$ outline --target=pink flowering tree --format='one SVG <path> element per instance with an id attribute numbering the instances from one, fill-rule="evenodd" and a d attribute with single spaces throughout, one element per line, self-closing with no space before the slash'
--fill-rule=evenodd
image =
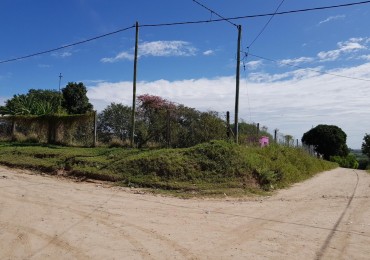
<path id="1" fill-rule="evenodd" d="M 168 121 L 169 120 L 168 116 L 175 113 L 176 109 L 176 105 L 174 103 L 160 97 L 147 94 L 137 96 L 137 128 L 136 132 L 137 136 L 137 141 L 140 146 L 146 145 L 150 142 L 161 144 L 168 142 L 168 135 L 169 130 Z"/>
<path id="2" fill-rule="evenodd" d="M 215 139 L 222 139 L 226 138 L 226 128 L 224 120 L 220 118 L 219 114 L 213 111 L 203 112 L 182 105 L 178 105 L 161 97 L 146 94 L 138 96 L 137 101 L 137 106 L 136 137 L 136 141 L 140 147 L 153 145 L 163 147 L 163 146 L 172 147 L 187 147 Z"/>

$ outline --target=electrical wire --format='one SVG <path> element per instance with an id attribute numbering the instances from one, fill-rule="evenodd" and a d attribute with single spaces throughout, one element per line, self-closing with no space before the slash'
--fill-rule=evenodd
<path id="1" fill-rule="evenodd" d="M 208 23 L 235 20 L 251 18 L 263 17 L 267 16 L 282 15 L 303 12 L 322 10 L 329 9 L 344 7 L 366 4 L 370 4 L 370 0 L 366 1 L 356 2 L 345 4 L 319 7 L 302 9 L 286 11 L 282 12 L 261 14 L 241 16 L 229 18 L 224 18 L 209 20 L 192 21 L 176 22 L 167 23 L 151 24 L 147 24 L 139 25 L 139 27 L 160 27 L 169 26 L 186 25 Z M 53 52 L 70 47 L 82 44 L 98 39 L 105 37 L 125 31 L 131 29 L 135 27 L 135 25 L 128 27 L 104 34 L 91 38 L 81 41 L 65 45 L 55 48 L 19 57 L 0 61 L 0 65 L 1 64 L 12 62 L 37 56 L 44 54 Z"/>
<path id="2" fill-rule="evenodd" d="M 251 110 L 250 99 L 250 94 L 248 92 L 248 87 L 247 74 L 246 70 L 244 70 L 245 84 L 246 93 L 248 105 L 249 119 L 250 123 L 252 120 Z"/>
<path id="3" fill-rule="evenodd" d="M 255 18 L 270 16 L 290 14 L 303 12 L 316 11 L 337 8 L 346 7 L 358 5 L 369 4 L 370 0 L 366 1 L 356 2 L 345 4 L 319 7 L 300 9 L 281 12 L 271 13 L 260 14 L 250 15 L 240 16 L 228 18 L 224 18 L 209 20 L 189 21 L 175 22 L 169 23 L 151 24 L 147 24 L 139 25 L 139 27 L 156 27 L 169 26 L 184 25 L 199 24 L 206 23 L 221 22 L 227 20 L 227 21 L 244 19 Z"/>
<path id="4" fill-rule="evenodd" d="M 269 24 L 280 8 L 284 2 L 286 0 L 282 0 L 276 9 L 273 15 L 271 16 L 270 17 L 266 24 L 264 26 L 258 34 L 254 39 L 249 45 L 247 48 L 250 49 L 251 47 L 255 42 L 261 35 L 265 30 Z"/>
<path id="5" fill-rule="evenodd" d="M 250 53 L 245 53 L 246 55 L 253 56 L 253 57 L 269 61 L 281 64 L 287 66 L 303 69 L 319 73 L 343 78 L 355 80 L 370 82 L 370 79 L 359 78 L 355 77 L 348 76 L 332 73 L 324 71 L 317 70 L 300 66 L 287 63 L 283 63 L 277 60 L 272 59 Z"/>
<path id="6" fill-rule="evenodd" d="M 223 19 L 228 22 L 232 25 L 236 27 L 238 27 L 237 25 L 229 20 L 228 20 L 216 12 L 209 8 L 199 2 L 195 0 L 192 1 L 194 2 L 207 10 L 211 12 L 211 14 L 215 14 L 222 19 Z"/>
<path id="7" fill-rule="evenodd" d="M 57 51 L 63 49 L 82 44 L 105 37 L 115 34 L 134 28 L 136 26 L 131 26 L 121 29 L 117 30 L 113 32 L 108 33 L 91 38 L 77 42 L 65 45 L 55 48 L 27 55 L 15 58 L 0 61 L 0 64 L 7 63 L 20 60 L 29 58 L 40 55 Z"/>

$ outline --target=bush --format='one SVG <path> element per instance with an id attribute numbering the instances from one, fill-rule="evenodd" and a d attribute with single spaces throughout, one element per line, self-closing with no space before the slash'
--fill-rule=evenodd
<path id="1" fill-rule="evenodd" d="M 174 149 L 145 150 L 99 147 L 101 148 L 76 148 L 56 146 L 4 144 L 0 145 L 0 163 L 11 166 L 48 171 L 64 170 L 66 173 L 82 177 L 116 181 L 122 181 L 124 185 L 157 188 L 164 190 L 177 190 L 194 192 L 200 194 L 242 194 L 285 187 L 293 183 L 307 179 L 316 173 L 335 168 L 337 164 L 312 157 L 301 149 L 271 145 L 262 149 L 258 147 L 248 147 L 224 141 L 212 141 L 188 148 Z M 118 140 L 115 144 L 122 146 L 122 142 Z"/>
<path id="2" fill-rule="evenodd" d="M 109 142 L 109 146 L 110 148 L 119 147 L 130 147 L 130 142 L 126 140 L 122 140 L 118 138 L 114 137 L 113 137 L 111 141 Z"/>
<path id="3" fill-rule="evenodd" d="M 345 157 L 336 156 L 332 156 L 330 157 L 330 161 L 338 163 L 340 167 L 346 168 L 357 169 L 359 168 L 359 163 L 356 158 L 355 155 L 351 154 L 350 154 Z"/>

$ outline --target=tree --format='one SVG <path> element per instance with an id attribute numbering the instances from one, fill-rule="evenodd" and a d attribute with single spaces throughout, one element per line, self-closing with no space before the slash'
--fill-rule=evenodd
<path id="1" fill-rule="evenodd" d="M 83 83 L 82 82 L 78 83 L 73 82 L 69 82 L 66 87 L 62 89 L 63 99 L 62 104 L 63 108 L 67 109 L 68 114 L 84 114 L 93 110 L 93 106 L 89 102 L 89 100 L 86 94 L 87 94 L 87 90 Z"/>
<path id="2" fill-rule="evenodd" d="M 30 89 L 28 93 L 26 94 L 15 95 L 10 99 L 5 102 L 5 106 L 0 107 L 1 114 L 14 115 L 48 115 L 53 114 L 60 113 L 60 105 L 59 107 L 61 97 L 60 92 L 52 90 Z"/>
<path id="3" fill-rule="evenodd" d="M 219 117 L 218 113 L 213 111 L 203 112 L 197 111 L 196 109 L 187 107 L 183 105 L 177 105 L 163 98 L 146 94 L 138 97 L 137 122 L 135 131 L 138 145 L 143 146 L 150 143 L 162 146 L 183 147 L 187 147 L 215 139 L 226 139 L 226 126 L 224 121 Z"/>
<path id="4" fill-rule="evenodd" d="M 363 137 L 362 149 L 362 153 L 367 155 L 370 159 L 370 136 L 369 134 L 365 134 L 364 139 Z"/>
<path id="5" fill-rule="evenodd" d="M 150 141 L 155 142 L 160 144 L 166 143 L 167 139 L 167 119 L 168 111 L 172 111 L 176 109 L 176 105 L 169 101 L 158 96 L 145 94 L 137 97 L 138 101 L 137 112 L 137 121 L 135 133 L 136 133 L 138 145 L 141 146 L 146 145 Z"/>
<path id="6" fill-rule="evenodd" d="M 100 139 L 103 139 L 103 141 L 109 141 L 113 135 L 123 141 L 129 137 L 130 126 L 131 108 L 122 104 L 112 103 L 102 111 L 98 116 L 98 134 Z"/>
<path id="7" fill-rule="evenodd" d="M 257 124 L 253 123 L 248 123 L 243 120 L 240 121 L 238 125 L 239 125 L 239 139 L 241 143 L 252 144 L 258 144 L 260 136 L 268 136 L 270 140 L 273 140 L 273 137 L 268 133 L 268 129 L 266 126 L 262 126 L 260 130 L 258 129 Z M 234 124 L 231 124 L 231 129 L 234 129 Z"/>
<path id="8" fill-rule="evenodd" d="M 173 144 L 177 147 L 189 147 L 194 145 L 212 140 L 227 139 L 226 122 L 221 119 L 218 113 L 214 111 L 201 112 L 191 108 L 182 105 L 178 105 L 174 119 L 174 128 L 173 130 L 176 134 L 173 135 Z"/>
<path id="9" fill-rule="evenodd" d="M 336 126 L 332 125 L 319 125 L 303 134 L 302 143 L 314 146 L 315 151 L 319 154 L 323 156 L 324 159 L 329 160 L 330 156 L 334 156 L 338 155 L 343 157 L 349 155 L 349 150 L 346 144 L 346 135 L 344 131 L 340 128 Z"/>

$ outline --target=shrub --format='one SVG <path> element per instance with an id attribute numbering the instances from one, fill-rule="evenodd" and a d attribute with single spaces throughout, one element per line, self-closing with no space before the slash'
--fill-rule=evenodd
<path id="1" fill-rule="evenodd" d="M 129 141 L 125 140 L 122 140 L 118 138 L 114 137 L 109 143 L 109 147 L 111 148 L 118 147 L 129 147 L 130 145 Z"/>
<path id="2" fill-rule="evenodd" d="M 340 167 L 347 168 L 358 169 L 359 167 L 359 163 L 356 158 L 355 155 L 351 154 L 350 154 L 345 157 L 335 156 L 331 156 L 330 159 L 333 163 L 334 162 L 338 163 Z"/>

